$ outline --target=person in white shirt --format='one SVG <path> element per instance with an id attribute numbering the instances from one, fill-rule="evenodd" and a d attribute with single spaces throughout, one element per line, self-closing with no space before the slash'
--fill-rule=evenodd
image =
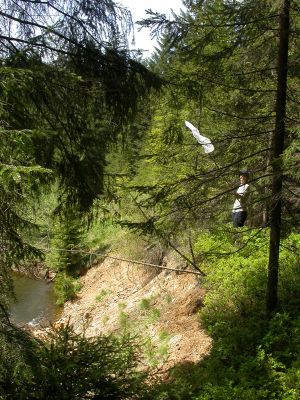
<path id="1" fill-rule="evenodd" d="M 243 227 L 245 222 L 247 218 L 247 202 L 249 195 L 250 190 L 248 182 L 249 178 L 249 171 L 245 170 L 241 170 L 239 178 L 240 180 L 240 185 L 235 193 L 235 201 L 233 205 L 232 214 L 232 221 L 235 228 L 239 227 Z"/>

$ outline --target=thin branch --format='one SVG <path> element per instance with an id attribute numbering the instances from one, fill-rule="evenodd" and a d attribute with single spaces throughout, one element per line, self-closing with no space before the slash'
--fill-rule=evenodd
<path id="1" fill-rule="evenodd" d="M 2 11 L 0 11 L 0 15 L 1 15 L 9 19 L 24 25 L 28 25 L 33 26 L 39 28 L 43 30 L 46 30 L 67 41 L 77 46 L 79 45 L 78 42 L 73 40 L 57 31 L 58 30 L 53 29 L 53 27 L 42 25 L 36 22 L 33 22 L 15 17 Z"/>
<path id="2" fill-rule="evenodd" d="M 35 47 L 33 46 L 44 48 L 54 52 L 70 56 L 74 56 L 75 54 L 68 51 L 62 50 L 58 48 L 47 45 L 44 43 L 33 42 L 32 39 L 28 40 L 18 38 L 10 37 L 3 35 L 0 34 L 0 38 L 9 42 L 17 42 L 25 44 L 30 47 Z"/>
<path id="3" fill-rule="evenodd" d="M 222 111 L 211 108 L 207 106 L 204 107 L 208 110 L 219 114 L 228 116 L 234 118 L 244 120 L 253 120 L 266 119 L 273 118 L 273 112 L 268 115 L 263 115 L 255 117 L 243 117 L 238 115 L 232 114 Z"/>
<path id="4" fill-rule="evenodd" d="M 70 15 L 59 9 L 52 4 L 48 2 L 47 2 L 50 8 L 51 8 L 60 13 L 66 17 L 67 17 L 73 20 L 82 27 L 85 32 L 99 45 L 103 45 L 103 43 L 101 43 L 96 39 L 94 35 L 90 33 L 88 29 L 85 26 L 81 19 L 75 17 L 72 15 Z"/>

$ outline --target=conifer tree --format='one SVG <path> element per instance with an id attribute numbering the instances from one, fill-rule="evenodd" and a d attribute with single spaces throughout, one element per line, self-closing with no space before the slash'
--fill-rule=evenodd
<path id="1" fill-rule="evenodd" d="M 174 115 L 168 120 L 174 122 L 164 127 L 164 138 L 170 136 L 174 138 L 182 130 L 183 120 L 191 118 L 195 125 L 213 141 L 216 150 L 211 159 L 201 158 L 201 167 L 196 173 L 174 181 L 175 173 L 171 184 L 179 185 L 182 191 L 176 200 L 167 198 L 170 209 L 164 215 L 184 214 L 178 221 L 202 219 L 202 227 L 207 215 L 213 226 L 223 225 L 226 217 L 230 212 L 230 199 L 236 185 L 232 177 L 237 175 L 239 169 L 245 166 L 253 171 L 252 181 L 257 193 L 254 199 L 256 214 L 262 214 L 251 221 L 254 226 L 271 226 L 269 273 L 267 295 L 267 308 L 269 312 L 276 308 L 278 261 L 281 225 L 285 232 L 294 225 L 287 213 L 294 213 L 297 221 L 296 207 L 289 201 L 289 190 L 297 192 L 295 179 L 285 179 L 297 172 L 295 168 L 292 172 L 283 169 L 282 160 L 283 149 L 291 156 L 293 151 L 284 148 L 283 136 L 290 147 L 298 134 L 296 111 L 298 107 L 292 94 L 297 88 L 294 66 L 297 62 L 299 43 L 297 4 L 292 1 L 290 22 L 292 34 L 288 34 L 288 16 L 289 2 L 249 1 L 186 1 L 187 12 L 182 13 L 169 21 L 162 15 L 149 11 L 149 18 L 140 23 L 153 29 L 153 33 L 166 38 L 154 59 L 159 60 L 161 74 L 169 84 L 168 91 L 177 107 L 170 102 L 158 105 L 167 116 L 166 108 Z M 179 101 L 185 99 L 185 112 L 177 118 Z M 168 151 L 174 161 L 176 150 L 170 140 Z M 189 153 L 190 167 L 195 158 Z M 279 21 L 279 16 L 286 21 L 284 26 Z M 288 50 L 290 54 L 289 64 L 286 59 Z M 183 181 L 190 183 L 184 187 Z M 282 212 L 285 218 L 280 218 Z"/>
<path id="2" fill-rule="evenodd" d="M 1 45 L 0 132 L 0 196 L 2 217 L 0 223 L 0 252 L 1 318 L 7 323 L 7 294 L 11 291 L 10 268 L 21 263 L 26 263 L 43 256 L 30 239 L 36 226 L 30 212 L 30 203 L 37 201 L 44 185 L 50 186 L 58 184 L 60 202 L 55 212 L 66 215 L 68 210 L 81 217 L 90 211 L 94 200 L 104 194 L 104 169 L 109 146 L 128 130 L 128 125 L 134 120 L 139 100 L 145 97 L 154 88 L 159 88 L 160 80 L 144 66 L 133 58 L 127 48 L 128 35 L 132 23 L 129 11 L 110 0 L 100 1 L 52 1 L 0 0 L 0 41 Z"/>

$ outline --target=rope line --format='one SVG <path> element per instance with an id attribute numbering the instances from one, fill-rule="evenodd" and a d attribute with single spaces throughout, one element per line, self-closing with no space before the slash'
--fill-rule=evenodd
<path id="1" fill-rule="evenodd" d="M 52 250 L 68 252 L 75 253 L 79 253 L 88 255 L 91 257 L 92 255 L 97 256 L 99 256 L 105 258 L 109 258 L 115 260 L 122 261 L 130 263 L 157 268 L 171 271 L 179 273 L 183 273 L 192 274 L 196 275 L 203 276 L 199 271 L 193 271 L 188 269 L 186 270 L 182 270 L 178 269 L 150 263 L 146 262 L 128 259 L 120 257 L 107 255 L 102 253 L 92 252 L 87 252 L 82 250 L 70 249 L 52 248 L 50 251 L 49 247 L 48 249 L 43 249 L 43 251 L 50 252 Z"/>

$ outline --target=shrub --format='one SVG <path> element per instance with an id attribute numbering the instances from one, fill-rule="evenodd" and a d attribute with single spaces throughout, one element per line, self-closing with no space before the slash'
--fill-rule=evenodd
<path id="1" fill-rule="evenodd" d="M 268 257 L 268 229 L 251 231 L 239 230 L 238 246 L 234 245 L 234 238 L 227 233 L 215 236 L 203 232 L 195 245 L 197 256 L 203 259 L 206 274 L 205 283 L 208 290 L 200 316 L 213 338 L 213 346 L 209 355 L 197 365 L 177 365 L 172 372 L 169 380 L 157 386 L 151 397 L 157 400 L 183 400 L 187 399 L 198 400 L 293 400 L 300 398 L 300 377 L 299 368 L 300 364 L 299 337 L 300 328 L 299 309 L 299 292 L 300 286 L 299 267 L 300 234 L 291 234 L 282 241 L 280 257 L 280 277 L 279 292 L 281 311 L 268 320 L 265 313 L 265 299 Z"/>
<path id="2" fill-rule="evenodd" d="M 83 335 L 76 334 L 70 325 L 53 332 L 48 340 L 43 342 L 32 339 L 32 343 L 35 342 L 33 355 L 35 367 L 28 365 L 24 359 L 17 358 L 10 363 L 10 371 L 5 371 L 0 367 L 0 379 L 1 387 L 6 389 L 0 392 L 3 399 L 12 399 L 16 400 L 27 399 L 61 400 L 66 399 L 80 400 L 85 399 L 125 399 L 134 398 L 138 399 L 144 396 L 146 387 L 145 382 L 146 374 L 138 372 L 139 352 L 138 344 L 129 336 L 102 336 L 94 338 L 87 338 Z M 20 341 L 18 346 L 26 345 L 25 341 Z M 24 347 L 20 353 L 28 353 Z"/>
<path id="3" fill-rule="evenodd" d="M 71 300 L 69 301 L 75 300 L 78 292 L 81 288 L 82 286 L 78 278 L 75 278 L 68 276 L 64 273 L 61 273 L 56 276 L 55 282 L 55 286 L 56 300 L 57 305 L 62 305 L 67 301 Z"/>

